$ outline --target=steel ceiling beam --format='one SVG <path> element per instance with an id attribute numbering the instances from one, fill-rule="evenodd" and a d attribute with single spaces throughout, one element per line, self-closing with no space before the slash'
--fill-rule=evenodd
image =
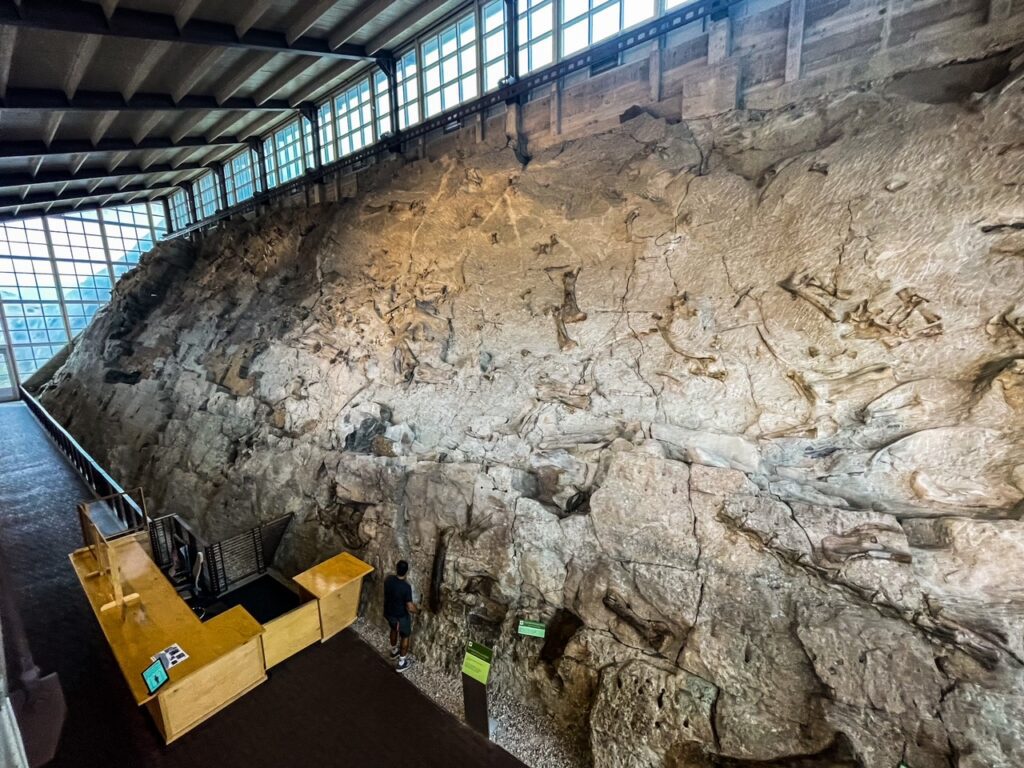
<path id="1" fill-rule="evenodd" d="M 86 168 L 73 171 L 67 170 L 41 171 L 35 174 L 27 173 L 0 173 L 0 188 L 62 183 L 89 180 L 164 174 L 185 172 L 205 169 L 205 165 L 198 163 L 182 163 L 176 166 L 169 164 L 152 164 L 145 167 L 135 166 L 119 166 L 114 169 L 98 168 Z"/>
<path id="2" fill-rule="evenodd" d="M 220 103 L 214 95 L 183 95 L 177 101 L 172 94 L 138 93 L 126 98 L 118 92 L 100 91 L 79 91 L 72 97 L 57 89 L 23 88 L 9 87 L 0 100 L 0 109 L 83 111 L 95 110 L 106 111 L 141 111 L 226 110 L 287 111 L 293 109 L 288 101 L 281 99 L 270 99 L 260 102 L 252 98 L 232 97 Z"/>
<path id="3" fill-rule="evenodd" d="M 17 195 L 8 195 L 0 196 L 0 209 L 67 201 L 116 196 L 141 192 L 156 192 L 175 188 L 175 183 L 169 183 L 153 185 L 144 183 L 130 184 L 120 188 L 98 188 L 93 191 L 85 190 L 73 190 L 56 193 L 37 193 L 29 194 L 24 197 Z"/>
<path id="4" fill-rule="evenodd" d="M 224 136 L 210 140 L 201 137 L 184 137 L 176 141 L 170 138 L 162 137 L 146 138 L 138 142 L 125 138 L 117 138 L 103 139 L 95 144 L 87 139 L 77 140 L 56 139 L 48 145 L 41 141 L 0 141 L 0 158 L 35 157 L 54 155 L 71 155 L 110 152 L 123 152 L 191 148 L 221 145 L 235 145 L 247 143 L 245 139 L 234 136 Z"/>
<path id="5" fill-rule="evenodd" d="M 192 18 L 180 27 L 175 15 L 121 7 L 114 9 L 108 18 L 101 5 L 73 0 L 0 0 L 0 25 L 68 32 L 113 37 L 142 39 L 243 49 L 272 51 L 339 59 L 369 59 L 363 46 L 346 44 L 332 49 L 328 40 L 302 35 L 289 43 L 287 32 L 251 28 L 239 35 L 234 24 Z"/>
<path id="6" fill-rule="evenodd" d="M 73 202 L 55 203 L 43 208 L 26 210 L 14 213 L 7 211 L 0 211 L 0 223 L 33 217 L 56 215 L 67 213 L 78 213 L 99 210 L 107 206 L 92 202 L 85 204 Z M 128 193 L 126 200 L 118 201 L 118 204 L 126 204 L 133 201 L 141 193 Z M 160 196 L 154 197 L 150 196 L 143 199 L 151 201 L 160 200 Z"/>

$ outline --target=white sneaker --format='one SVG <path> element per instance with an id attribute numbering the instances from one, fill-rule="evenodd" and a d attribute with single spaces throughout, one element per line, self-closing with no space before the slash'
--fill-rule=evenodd
<path id="1" fill-rule="evenodd" d="M 406 658 L 401 658 L 396 666 L 396 671 L 400 673 L 404 673 L 410 669 L 412 665 L 412 661 Z"/>
<path id="2" fill-rule="evenodd" d="M 397 658 L 399 655 L 399 649 L 396 647 L 392 647 L 390 650 L 389 654 L 392 659 Z"/>

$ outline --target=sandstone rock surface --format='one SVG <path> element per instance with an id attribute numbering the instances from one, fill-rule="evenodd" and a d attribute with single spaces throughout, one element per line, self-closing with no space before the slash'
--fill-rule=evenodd
<path id="1" fill-rule="evenodd" d="M 730 765 L 1011 768 L 1024 764 L 1024 523 L 1024 199 L 1019 87 L 967 109 L 861 90 L 780 111 L 673 124 L 642 114 L 614 131 L 543 150 L 524 167 L 505 145 L 451 145 L 434 157 L 365 174 L 355 199 L 310 210 L 284 210 L 224 226 L 196 243 L 163 244 L 129 275 L 42 394 L 43 402 L 115 475 L 145 487 L 161 512 L 182 514 L 213 539 L 288 511 L 297 515 L 279 558 L 293 572 L 345 547 L 384 571 L 400 556 L 409 559 L 426 614 L 418 620 L 418 654 L 453 670 L 467 635 L 496 647 L 496 686 L 542 702 L 561 725 L 587 731 L 597 768 Z M 549 621 L 544 643 L 514 634 L 520 618 Z M 379 592 L 371 583 L 369 616 L 379 614 Z"/>

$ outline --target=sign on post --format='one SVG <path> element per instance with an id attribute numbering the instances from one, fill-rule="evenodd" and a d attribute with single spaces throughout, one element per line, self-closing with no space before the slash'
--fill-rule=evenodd
<path id="1" fill-rule="evenodd" d="M 462 673 L 486 686 L 489 678 L 491 664 L 493 657 L 493 651 L 485 646 L 472 641 L 468 643 L 462 669 Z"/>
<path id="2" fill-rule="evenodd" d="M 524 620 L 520 620 L 518 626 L 518 634 L 540 638 L 545 638 L 546 634 L 546 628 L 543 623 Z"/>
<path id="3" fill-rule="evenodd" d="M 467 722 L 470 726 L 486 737 L 490 738 L 490 730 L 488 710 L 487 689 L 493 655 L 492 649 L 470 640 L 467 644 L 462 670 L 463 678 L 464 709 Z"/>

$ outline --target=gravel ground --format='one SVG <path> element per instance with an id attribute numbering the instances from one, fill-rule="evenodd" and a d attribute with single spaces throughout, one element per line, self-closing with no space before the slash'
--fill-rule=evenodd
<path id="1" fill-rule="evenodd" d="M 495 724 L 494 742 L 532 768 L 589 768 L 590 761 L 583 748 L 575 744 L 563 733 L 555 729 L 544 714 L 508 697 L 490 695 L 489 714 Z M 417 662 L 413 653 L 414 665 L 404 676 L 431 699 L 458 718 L 464 719 L 461 679 L 439 669 Z M 352 626 L 361 638 L 386 658 L 388 647 L 388 639 L 383 627 L 361 618 Z"/>

